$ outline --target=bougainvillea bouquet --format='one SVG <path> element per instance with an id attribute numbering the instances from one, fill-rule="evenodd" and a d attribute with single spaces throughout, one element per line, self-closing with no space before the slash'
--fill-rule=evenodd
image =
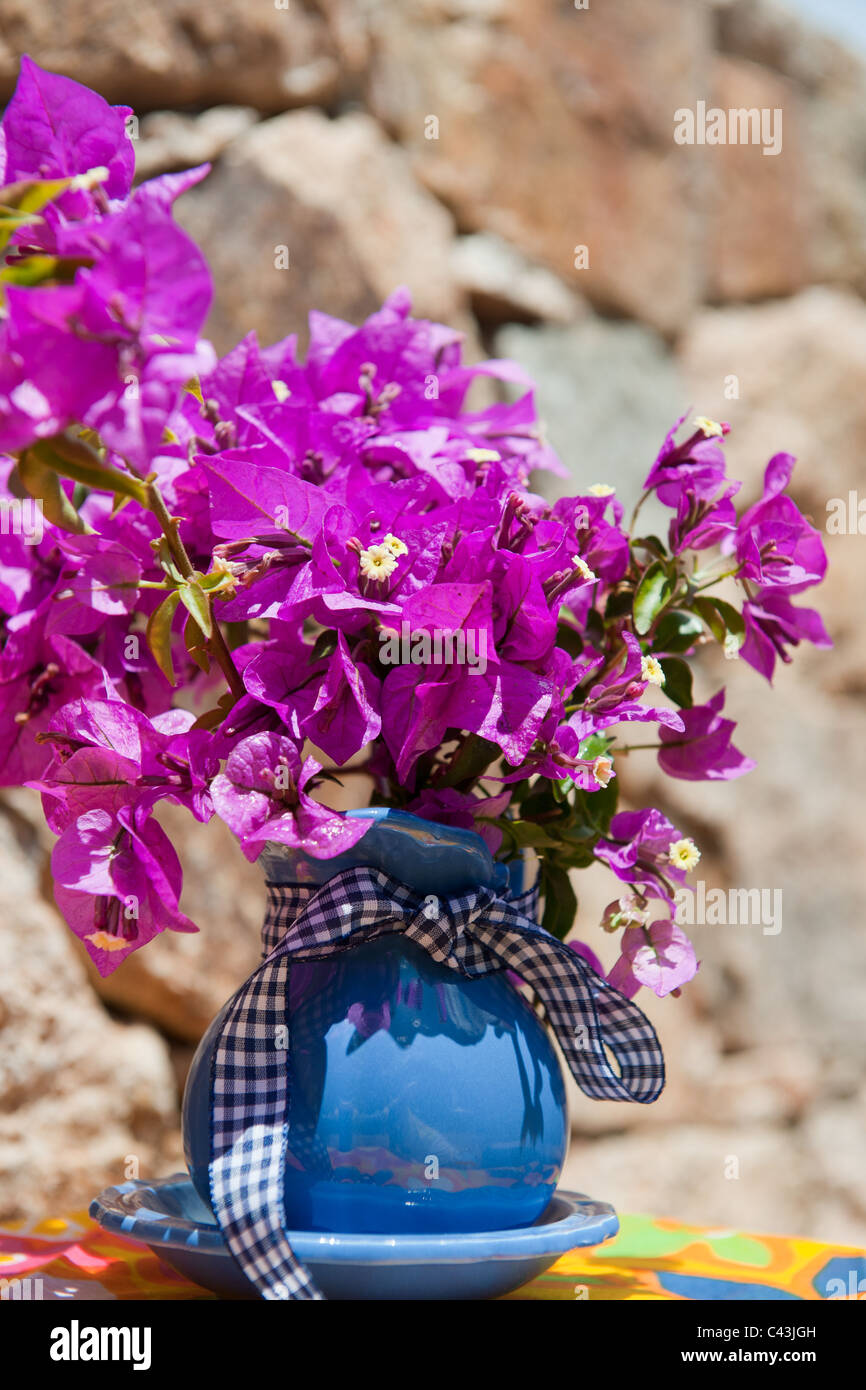
<path id="1" fill-rule="evenodd" d="M 354 845 L 370 825 L 325 806 L 321 788 L 348 766 L 369 776 L 373 803 L 479 832 L 499 861 L 537 851 L 546 928 L 561 939 L 572 928 L 576 906 L 568 872 L 603 860 L 619 883 L 602 925 L 623 938 L 610 981 L 622 994 L 675 992 L 695 974 L 695 952 L 675 920 L 675 894 L 699 859 L 699 849 L 656 809 L 617 811 L 617 753 L 629 724 L 648 725 L 661 769 L 675 779 L 732 779 L 754 767 L 733 742 L 722 690 L 696 704 L 689 658 L 711 641 L 767 677 L 801 640 L 829 645 L 819 614 L 793 600 L 824 576 L 822 539 L 785 492 L 795 461 L 782 452 L 768 463 L 762 497 L 738 512 L 722 453 L 727 426 L 701 417 L 673 427 L 651 467 L 630 526 L 614 490 L 590 477 L 552 506 L 532 488 L 534 477 L 563 471 L 540 431 L 529 381 L 513 362 L 462 363 L 460 335 L 412 316 L 400 289 L 360 328 L 314 313 L 303 360 L 292 337 L 263 349 L 252 334 L 220 361 L 200 335 L 213 293 L 205 258 L 172 218 L 172 201 L 208 169 L 157 177 L 133 189 L 134 155 L 125 109 L 26 60 L 2 125 L 0 415 L 3 480 L 0 694 L 2 783 L 38 788 L 56 842 L 52 864 L 58 907 L 104 974 L 163 930 L 196 930 L 181 908 L 181 865 L 154 813 L 164 799 L 185 805 L 197 820 L 223 819 L 251 861 L 272 841 L 325 860 Z M 466 394 L 479 376 L 508 384 L 510 400 L 470 410 Z M 641 501 L 653 495 L 670 513 L 666 535 L 646 535 L 637 524 Z M 740 606 L 716 596 L 723 577 L 737 580 Z"/>

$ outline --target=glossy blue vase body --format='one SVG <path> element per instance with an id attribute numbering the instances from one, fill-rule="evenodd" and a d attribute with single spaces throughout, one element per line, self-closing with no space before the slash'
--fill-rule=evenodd
<path id="1" fill-rule="evenodd" d="M 401 934 L 390 934 L 325 960 L 292 966 L 287 1007 L 292 1076 L 285 1195 L 287 1225 L 296 1230 L 378 1233 L 493 1231 L 532 1224 L 551 1202 L 564 1159 L 567 1139 L 564 1086 L 558 1060 L 542 1024 L 503 971 L 470 981 L 439 964 Z M 504 866 L 494 864 L 481 837 L 392 811 L 363 812 L 376 822 L 351 853 L 326 862 L 281 852 L 267 856 L 266 871 L 271 881 L 319 883 L 352 864 L 373 864 L 422 893 L 452 894 L 482 884 L 506 891 Z M 219 1015 L 203 1039 L 192 1064 L 184 1098 L 184 1143 L 191 1179 L 209 1205 L 208 1168 L 210 1148 L 209 1071 L 223 1015 Z"/>

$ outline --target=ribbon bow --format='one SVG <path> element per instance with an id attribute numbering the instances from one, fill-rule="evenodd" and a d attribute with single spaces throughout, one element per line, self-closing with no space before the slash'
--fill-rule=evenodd
<path id="1" fill-rule="evenodd" d="M 321 888 L 269 884 L 270 899 L 263 934 L 267 956 L 231 999 L 212 1063 L 210 1191 L 213 1209 L 230 1251 L 265 1300 L 322 1298 L 306 1268 L 295 1258 L 284 1225 L 284 1171 L 288 1147 L 289 1053 L 275 1046 L 277 1031 L 291 1025 L 287 1007 L 289 970 L 294 963 L 324 959 L 381 936 L 401 931 L 438 962 L 469 979 L 507 968 L 519 975 L 538 995 L 577 1083 L 586 1094 L 596 1099 L 654 1102 L 664 1086 L 664 1059 L 655 1031 L 643 1012 L 609 985 L 579 956 L 534 921 L 535 891 L 513 899 L 501 899 L 486 887 L 450 897 L 423 896 L 379 870 L 360 867 L 340 873 Z"/>

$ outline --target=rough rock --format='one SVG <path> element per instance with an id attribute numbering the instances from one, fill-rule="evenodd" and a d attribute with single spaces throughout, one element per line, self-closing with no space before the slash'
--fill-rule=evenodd
<path id="1" fill-rule="evenodd" d="M 197 934 L 165 932 L 141 951 L 131 955 L 117 971 L 102 980 L 91 966 L 87 969 L 94 987 L 103 1000 L 130 1016 L 150 1022 L 175 1041 L 196 1044 L 207 1026 L 260 960 L 260 932 L 266 899 L 262 869 L 247 862 L 227 828 L 216 818 L 205 827 L 176 807 L 163 807 L 159 818 L 168 830 L 180 856 L 185 876 L 183 908 L 200 929 Z"/>
<path id="2" fill-rule="evenodd" d="M 856 294 L 817 286 L 789 299 L 765 305 L 705 309 L 696 316 L 679 346 L 679 357 L 690 392 L 703 413 L 730 421 L 733 430 L 725 447 L 734 475 L 758 484 L 767 457 L 782 447 L 799 457 L 794 489 L 823 511 L 826 499 L 866 480 L 866 307 Z"/>
<path id="3" fill-rule="evenodd" d="M 620 0 L 583 11 L 548 0 L 529 6 L 520 3 L 405 6 L 400 0 L 387 0 L 358 14 L 348 0 L 329 0 L 326 7 L 347 68 L 354 64 L 369 107 L 413 154 L 418 174 L 455 212 L 462 230 L 494 232 L 572 283 L 598 305 L 640 318 L 673 333 L 702 292 L 699 234 L 700 213 L 690 190 L 696 167 L 695 151 L 673 143 L 673 111 L 699 97 L 712 32 L 704 9 L 682 0 L 665 0 L 648 10 Z M 589 268 L 575 269 L 575 247 L 588 247 Z"/>
<path id="4" fill-rule="evenodd" d="M 571 323 L 585 310 L 582 301 L 558 278 L 545 268 L 533 264 L 501 238 L 485 233 L 479 233 L 459 238 L 454 245 L 452 264 L 457 282 L 468 295 L 475 315 L 485 325 L 497 325 L 510 321 L 531 323 L 539 320 L 560 323 Z"/>
<path id="5" fill-rule="evenodd" d="M 768 0 L 719 0 L 716 6 L 717 45 L 721 52 L 749 61 L 786 79 L 796 106 L 801 181 L 810 200 L 812 229 L 806 249 L 814 281 L 848 283 L 863 293 L 866 288 L 866 190 L 861 173 L 866 155 L 866 73 L 861 61 L 843 45 L 795 17 L 784 4 Z"/>
<path id="6" fill-rule="evenodd" d="M 737 744 L 759 760 L 755 773 L 730 784 L 672 782 L 658 773 L 652 753 L 636 753 L 618 765 L 626 805 L 657 805 L 705 851 L 698 875 L 711 887 L 781 890 L 782 931 L 765 934 L 762 924 L 691 927 L 702 969 L 679 1001 L 639 997 L 659 1031 L 669 1062 L 668 1089 L 657 1105 L 645 1109 L 592 1104 L 574 1091 L 572 1113 L 577 1148 L 566 1176 L 573 1186 L 676 1218 L 791 1231 L 853 1243 L 864 1236 L 863 1202 L 855 1185 L 864 1154 L 859 1086 L 866 1033 L 861 1010 L 866 980 L 866 934 L 862 914 L 861 788 L 864 781 L 866 658 L 857 602 L 863 575 L 862 535 L 825 535 L 831 570 L 822 588 L 796 601 L 820 607 L 837 645 L 832 653 L 800 649 L 792 666 L 779 670 L 771 693 L 752 669 L 706 654 L 695 677 L 699 699 L 727 684 L 727 713 L 738 721 Z M 686 407 L 731 421 L 730 472 L 745 480 L 744 501 L 759 495 L 766 458 L 783 447 L 799 456 L 793 492 L 818 527 L 826 526 L 828 500 L 866 492 L 866 308 L 851 292 L 814 288 L 777 304 L 702 310 L 679 346 L 680 380 L 662 352 L 672 417 Z M 617 483 L 624 500 L 636 494 L 652 435 L 642 422 L 629 448 L 610 442 L 610 422 L 618 417 L 609 393 L 598 418 L 583 422 L 574 348 L 598 328 L 592 320 L 568 330 L 511 328 L 499 335 L 498 347 L 524 360 L 540 379 L 542 409 L 575 477 L 587 479 L 585 459 L 593 456 L 592 477 Z M 581 905 L 576 931 L 611 965 L 614 947 L 596 928 L 602 907 L 614 894 L 593 872 L 575 876 Z M 600 369 L 588 398 L 630 378 L 618 361 Z M 720 1155 L 745 1155 L 738 1183 L 723 1178 Z M 557 381 L 560 415 L 544 398 Z M 739 399 L 725 399 L 732 375 L 738 377 Z M 602 332 L 614 343 L 621 328 L 606 323 Z"/>
<path id="7" fill-rule="evenodd" d="M 866 776 L 866 721 L 860 696 L 866 687 L 866 653 L 855 595 L 863 585 L 862 535 L 824 535 L 830 563 L 825 583 L 794 601 L 821 610 L 836 645 L 832 653 L 803 646 L 791 666 L 778 668 L 772 692 L 751 668 L 709 653 L 699 662 L 695 690 L 700 700 L 727 684 L 726 714 L 739 722 L 735 743 L 759 762 L 749 776 L 727 784 L 675 782 L 660 776 L 651 753 L 634 754 L 622 772 L 634 802 L 660 805 L 679 826 L 710 848 L 720 886 L 779 889 L 783 896 L 783 930 L 775 935 L 756 927 L 698 928 L 693 933 L 705 963 L 696 983 L 725 1047 L 751 1048 L 782 1044 L 797 1053 L 807 1050 L 818 1064 L 824 1096 L 844 1093 L 866 1041 L 861 1009 L 866 979 L 866 933 L 862 913 L 861 787 Z M 862 495 L 866 481 L 866 307 L 850 293 L 814 288 L 787 301 L 755 307 L 702 311 L 681 345 L 680 363 L 697 410 L 733 424 L 727 450 L 731 475 L 745 479 L 743 502 L 758 496 L 767 457 L 782 448 L 799 456 L 791 491 L 819 528 L 825 530 L 830 500 Z M 738 380 L 739 399 L 725 399 L 733 376 Z"/>
<path id="8" fill-rule="evenodd" d="M 670 422 L 688 408 L 731 421 L 730 470 L 757 496 L 766 457 L 783 447 L 800 456 L 793 493 L 821 527 L 833 498 L 866 499 L 866 306 L 848 289 L 811 289 L 777 301 L 697 310 L 699 303 L 784 296 L 813 281 L 866 293 L 866 79 L 861 63 L 769 0 L 662 0 L 652 7 L 616 0 L 580 12 L 567 0 L 291 0 L 287 11 L 235 1 L 147 0 L 121 13 L 111 0 L 65 0 L 60 13 L 6 0 L 0 20 L 0 100 L 12 89 L 20 51 L 135 106 L 139 176 L 215 159 L 212 178 L 179 202 L 180 217 L 203 244 L 213 266 L 218 298 L 209 329 L 224 350 L 252 326 L 268 341 L 300 328 L 312 306 L 357 322 L 401 281 L 410 284 L 419 312 L 473 328 L 466 301 L 486 328 L 527 319 L 496 334 L 495 351 L 518 358 L 537 379 L 540 411 L 575 483 L 613 482 L 628 507 Z M 862 635 L 863 540 L 857 531 L 827 538 L 831 576 L 815 596 L 838 645 L 832 655 L 803 648 L 769 693 L 749 669 L 703 659 L 696 679 L 702 697 L 726 682 L 739 745 L 759 759 L 757 772 L 730 786 L 662 780 L 648 752 L 619 761 L 625 804 L 659 804 L 705 851 L 699 872 L 709 887 L 781 887 L 785 922 L 778 936 L 754 926 L 691 928 L 703 966 L 680 1000 L 640 996 L 668 1054 L 668 1090 L 654 1108 L 593 1103 L 573 1092 L 575 1144 L 564 1181 L 621 1205 L 697 1222 L 789 1231 L 850 1243 L 866 1239 L 862 1070 L 866 976 L 861 837 L 866 663 Z M 127 1156 L 145 1173 L 178 1167 L 176 1090 L 200 1032 L 257 959 L 261 879 L 221 827 L 169 821 L 186 869 L 185 908 L 203 928 L 198 936 L 163 935 L 107 981 L 97 981 L 51 907 L 46 833 L 35 830 L 33 797 L 3 793 L 13 813 L 0 819 L 0 1219 L 85 1203 L 99 1186 L 127 1175 Z M 697 102 L 784 108 L 784 152 L 774 159 L 751 147 L 679 147 L 672 140 L 674 110 Z M 615 945 L 596 926 L 612 884 L 602 868 L 577 877 L 581 908 L 576 930 L 611 965 Z M 584 298 L 605 314 L 641 319 L 633 324 L 585 313 Z M 308 103 L 324 107 L 274 119 L 254 121 Z M 290 269 L 275 269 L 275 249 L 289 248 Z M 589 267 L 574 267 L 575 246 L 587 246 Z"/>
<path id="9" fill-rule="evenodd" d="M 816 1108 L 809 1117 L 805 1129 L 806 1153 L 817 1179 L 816 1185 L 829 1213 L 835 1205 L 843 1212 L 855 1212 L 858 1219 L 858 1229 L 866 1235 L 866 1199 L 863 1188 L 863 1155 L 866 1150 L 866 1091 L 862 1089 L 845 1100 L 831 1101 Z"/>
<path id="10" fill-rule="evenodd" d="M 798 457 L 791 491 L 824 535 L 830 561 L 829 576 L 820 589 L 798 601 L 818 604 L 838 646 L 832 657 L 803 648 L 798 654 L 810 679 L 819 681 L 825 690 L 854 697 L 866 687 L 866 662 L 859 611 L 850 598 L 862 584 L 866 506 L 861 517 L 857 509 L 866 494 L 866 306 L 852 292 L 815 287 L 789 300 L 760 306 L 706 310 L 697 316 L 680 346 L 680 363 L 696 407 L 711 417 L 729 420 L 733 428 L 726 447 L 732 475 L 746 480 L 745 499 L 759 494 L 765 461 L 781 447 Z M 831 515 L 845 515 L 846 533 L 826 534 Z M 738 399 L 726 398 L 732 388 L 739 391 Z"/>
<path id="11" fill-rule="evenodd" d="M 763 963 L 742 951 L 754 927 L 689 927 L 701 964 L 700 972 L 680 998 L 659 999 L 644 989 L 637 1000 L 657 1030 L 668 1063 L 666 1089 L 651 1107 L 591 1101 L 567 1078 L 573 1133 L 581 1137 L 650 1129 L 663 1133 L 681 1124 L 797 1124 L 820 1099 L 827 1084 L 827 1068 L 806 1037 L 798 1036 L 796 1017 L 778 1001 L 769 1026 L 752 1018 L 768 1007 L 754 983 Z M 618 938 L 605 935 L 599 926 L 603 909 L 617 894 L 616 880 L 600 865 L 572 875 L 580 906 L 572 937 L 588 942 L 609 970 L 618 955 Z M 727 886 L 729 872 L 708 847 L 707 838 L 690 819 L 686 827 L 698 837 L 704 850 L 701 873 L 709 888 Z M 623 806 L 626 810 L 647 804 L 628 769 L 622 765 Z M 657 786 L 649 794 L 658 805 Z"/>
<path id="12" fill-rule="evenodd" d="M 545 480 L 544 487 L 566 492 L 595 483 L 615 485 L 626 505 L 637 500 L 640 485 L 670 425 L 684 409 L 685 389 L 662 339 L 653 330 L 634 324 L 612 322 L 590 315 L 570 327 L 507 327 L 496 336 L 495 349 L 498 355 L 513 357 L 535 378 L 537 407 L 548 438 L 571 473 L 569 481 Z"/>
<path id="13" fill-rule="evenodd" d="M 66 74 L 100 91 L 108 100 L 132 106 L 139 113 L 157 108 L 246 103 L 266 112 L 331 100 L 338 89 L 339 69 L 323 18 L 304 0 L 287 0 L 284 9 L 271 2 L 251 5 L 245 0 L 223 0 L 216 6 L 197 0 L 140 0 L 137 4 L 120 6 L 113 0 L 65 0 L 61 7 L 34 6 L 27 0 L 5 0 L 0 28 L 0 98 L 6 99 L 14 86 L 20 56 L 26 52 L 43 66 Z"/>
<path id="14" fill-rule="evenodd" d="M 717 44 L 721 51 L 748 59 L 778 73 L 792 77 L 805 91 L 814 92 L 822 90 L 858 68 L 857 60 L 846 52 L 841 44 L 819 29 L 805 23 L 781 0 L 712 0 L 717 34 Z"/>
<path id="15" fill-rule="evenodd" d="M 257 114 L 251 107 L 217 106 L 193 116 L 170 111 L 155 112 L 142 119 L 135 149 L 137 179 L 147 178 L 162 172 L 193 167 L 216 159 L 230 143 L 246 131 L 257 120 Z"/>
<path id="16" fill-rule="evenodd" d="M 712 1125 L 689 1124 L 672 1128 L 662 1136 L 651 1132 L 573 1142 L 564 1171 L 563 1184 L 573 1190 L 588 1192 L 626 1211 L 643 1212 L 688 1223 L 743 1232 L 778 1232 L 792 1235 L 813 1233 L 821 1239 L 855 1247 L 866 1238 L 866 1221 L 814 1180 L 814 1155 L 798 1133 L 764 1124 Z M 834 1146 L 838 1131 L 831 1128 L 825 1138 Z"/>
<path id="17" fill-rule="evenodd" d="M 0 917 L 4 926 L 0 935 L 0 1222 L 85 1206 L 102 1187 L 134 1175 L 170 1170 L 176 1163 L 177 1095 L 167 1045 L 151 1027 L 114 1022 L 90 988 L 79 951 L 57 914 L 40 899 L 37 866 L 42 853 L 25 818 L 14 814 L 0 814 Z"/>
<path id="18" fill-rule="evenodd" d="M 634 754 L 635 769 L 628 768 L 630 801 L 658 806 L 701 846 L 704 826 L 710 829 L 710 859 L 694 874 L 711 886 L 779 893 L 775 923 L 752 918 L 748 923 L 687 927 L 703 964 L 688 994 L 690 1004 L 712 1023 L 716 1048 L 739 1059 L 732 1074 L 728 1055 L 707 1076 L 708 1099 L 720 1098 L 716 1119 L 725 1117 L 726 1075 L 742 1087 L 731 1092 L 743 1122 L 761 1113 L 761 1071 L 784 1108 L 774 1119 L 797 1126 L 818 1103 L 848 1105 L 861 1075 L 865 1033 L 862 1004 L 866 981 L 866 932 L 862 912 L 862 855 L 859 804 L 866 768 L 866 723 L 861 704 L 828 695 L 808 678 L 805 662 L 779 673 L 772 699 L 754 685 L 762 679 L 747 667 L 723 671 L 708 663 L 697 678 L 698 699 L 728 683 L 727 713 L 737 721 L 736 745 L 757 758 L 759 767 L 746 777 L 727 784 L 673 782 L 657 773 L 651 754 Z M 678 1076 L 683 1066 L 682 1053 L 671 1053 Z M 862 1165 L 862 1147 L 857 1140 L 857 1162 Z M 689 1118 L 702 1112 L 698 1101 Z"/>
<path id="19" fill-rule="evenodd" d="M 407 155 L 387 140 L 370 116 L 353 112 L 332 122 L 313 110 L 288 114 L 255 126 L 231 145 L 213 175 L 178 203 L 178 218 L 204 248 L 221 291 L 208 329 L 223 351 L 253 326 L 267 342 L 303 328 L 312 307 L 355 322 L 372 312 L 393 289 L 404 283 L 411 290 L 416 313 L 460 325 L 462 302 L 449 262 L 453 225 L 450 214 L 415 182 Z"/>
<path id="20" fill-rule="evenodd" d="M 795 89 L 789 81 L 750 62 L 731 58 L 718 58 L 712 68 L 712 90 L 708 104 L 726 111 L 734 108 L 781 111 L 781 151 L 767 155 L 760 144 L 732 144 L 700 148 L 707 183 L 706 220 L 707 299 L 718 301 L 753 300 L 794 293 L 814 276 L 814 193 L 804 163 L 802 117 Z"/>
<path id="21" fill-rule="evenodd" d="M 510 0 L 491 5 L 427 3 L 409 8 L 393 0 L 359 11 L 346 0 L 322 3 L 343 62 L 373 111 L 414 155 L 420 175 L 455 212 L 462 230 L 495 232 L 576 285 L 600 308 L 644 320 L 674 336 L 695 301 L 751 300 L 795 291 L 804 284 L 832 280 L 866 288 L 866 193 L 860 173 L 866 153 L 866 80 L 861 66 L 837 43 L 798 23 L 783 7 L 763 2 L 686 6 L 674 0 L 645 13 L 624 1 L 582 11 L 548 0 L 528 9 Z M 783 152 L 773 158 L 754 145 L 682 146 L 673 141 L 674 113 L 701 100 L 710 107 L 783 110 Z M 588 248 L 589 267 L 575 268 L 574 250 Z"/>

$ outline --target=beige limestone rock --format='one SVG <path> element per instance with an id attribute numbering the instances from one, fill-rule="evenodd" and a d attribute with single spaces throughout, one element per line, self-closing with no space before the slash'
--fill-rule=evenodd
<path id="1" fill-rule="evenodd" d="M 176 1167 L 177 1094 L 167 1046 L 153 1028 L 119 1022 L 110 1017 L 90 987 L 79 950 L 55 911 L 41 899 L 37 869 L 39 852 L 23 824 L 3 813 L 0 817 L 0 1175 L 0 1221 L 40 1217 L 83 1206 L 105 1185 Z"/>
<path id="2" fill-rule="evenodd" d="M 178 203 L 178 218 L 203 247 L 221 290 L 208 328 L 223 351 L 253 327 L 266 342 L 299 330 L 303 338 L 307 315 L 314 308 L 355 322 L 372 312 L 392 290 L 405 283 L 412 293 L 415 313 L 460 325 L 463 303 L 450 263 L 453 222 L 448 212 L 415 182 L 407 155 L 388 141 L 371 117 L 355 112 L 332 122 L 316 111 L 294 112 L 257 125 L 230 146 L 213 175 Z"/>
<path id="3" fill-rule="evenodd" d="M 115 0 L 65 0 L 53 6 L 34 5 L 28 0 L 5 0 L 0 28 L 0 89 L 4 100 L 14 87 L 20 56 L 25 52 L 46 68 L 66 74 L 100 91 L 109 101 L 131 105 L 138 113 L 157 108 L 229 104 L 252 105 L 263 111 L 280 111 L 292 106 L 331 100 L 339 86 L 339 66 L 321 14 L 303 0 L 251 4 L 246 0 L 222 0 L 216 5 L 203 0 L 141 0 L 131 5 L 118 5 Z"/>

